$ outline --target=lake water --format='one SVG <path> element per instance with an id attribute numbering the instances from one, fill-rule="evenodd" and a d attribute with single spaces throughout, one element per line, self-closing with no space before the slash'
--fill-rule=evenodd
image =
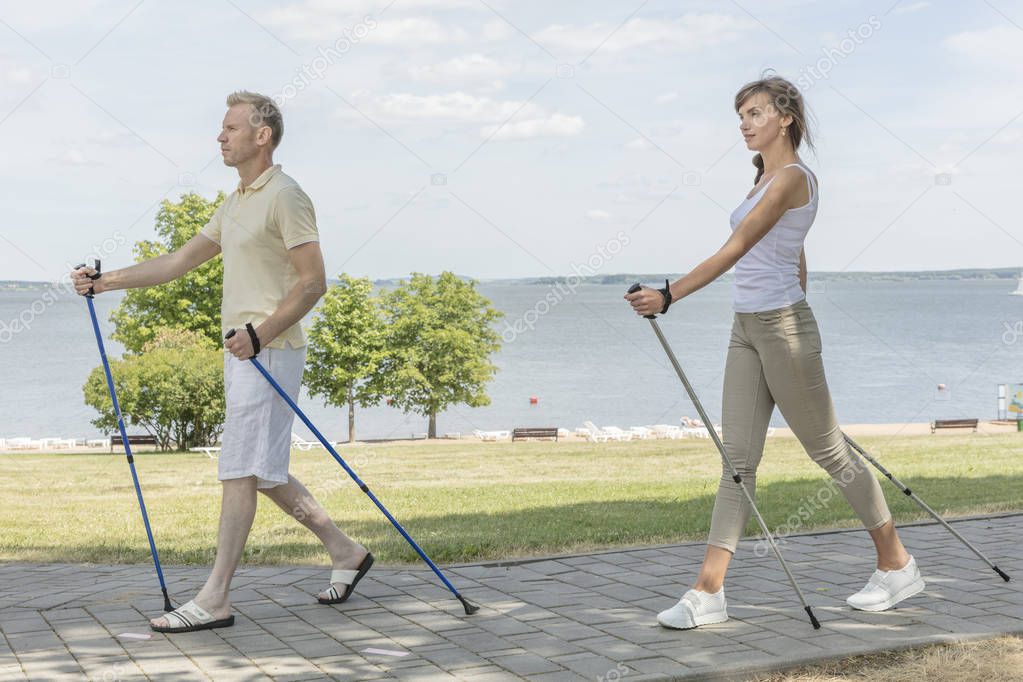
<path id="1" fill-rule="evenodd" d="M 996 418 L 996 384 L 1023 381 L 1023 296 L 1008 296 L 1014 285 L 1003 280 L 817 282 L 808 297 L 820 324 L 826 372 L 841 423 L 901 423 L 960 417 Z M 586 420 L 623 427 L 659 423 L 677 423 L 681 415 L 697 416 L 647 322 L 635 316 L 622 298 L 623 286 L 581 285 L 568 295 L 548 297 L 552 286 L 486 282 L 479 288 L 506 317 L 498 326 L 508 340 L 493 360 L 500 370 L 488 390 L 493 404 L 483 408 L 456 407 L 438 417 L 438 433 L 534 426 L 578 427 Z M 0 437 L 99 436 L 90 421 L 96 414 L 82 402 L 82 384 L 99 359 L 84 299 L 66 294 L 40 305 L 41 292 L 0 291 L 0 351 L 3 379 Z M 720 281 L 676 305 L 660 323 L 710 416 L 719 421 L 723 371 L 731 319 L 729 284 Z M 358 410 L 356 431 L 360 438 L 406 437 L 426 431 L 426 419 L 383 406 Z M 327 407 L 305 395 L 300 403 L 325 436 L 339 440 L 347 437 L 347 410 Z M 95 299 L 111 356 L 119 355 L 121 348 L 108 338 L 112 327 L 106 320 L 121 296 L 102 295 Z M 521 319 L 532 321 L 522 334 L 512 334 L 504 325 Z M 31 322 L 28 329 L 11 334 L 11 321 L 20 317 Z M 785 425 L 777 410 L 772 424 Z M 298 433 L 309 433 L 296 421 Z"/>

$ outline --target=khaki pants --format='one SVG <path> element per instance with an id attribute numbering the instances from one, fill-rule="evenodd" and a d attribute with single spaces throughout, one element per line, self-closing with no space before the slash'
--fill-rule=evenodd
<path id="1" fill-rule="evenodd" d="M 751 494 L 755 495 L 756 471 L 762 456 L 769 421 L 776 403 L 790 428 L 813 460 L 829 473 L 868 530 L 883 526 L 891 517 L 877 479 L 845 441 L 836 418 L 823 367 L 819 330 L 811 308 L 805 299 L 787 307 L 756 313 L 735 313 L 724 377 L 722 423 L 724 448 Z M 714 507 L 708 543 L 734 552 L 752 511 L 738 484 L 733 481 L 731 471 L 723 461 L 723 472 Z"/>

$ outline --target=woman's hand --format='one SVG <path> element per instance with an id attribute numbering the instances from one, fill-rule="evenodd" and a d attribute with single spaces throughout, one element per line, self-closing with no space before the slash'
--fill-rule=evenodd
<path id="1" fill-rule="evenodd" d="M 628 293 L 623 297 L 630 303 L 637 314 L 642 316 L 659 314 L 664 306 L 664 299 L 660 291 L 649 287 L 643 286 L 640 290 L 632 293 Z"/>

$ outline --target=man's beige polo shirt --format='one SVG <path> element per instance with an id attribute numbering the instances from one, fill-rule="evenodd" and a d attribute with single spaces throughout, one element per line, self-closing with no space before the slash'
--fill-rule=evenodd
<path id="1" fill-rule="evenodd" d="M 299 277 L 288 256 L 288 250 L 305 243 L 318 241 L 315 213 L 310 199 L 293 179 L 281 171 L 281 165 L 272 165 L 245 188 L 241 185 L 222 202 L 200 233 L 220 245 L 224 264 L 222 315 L 222 326 L 225 334 L 231 329 L 244 329 L 246 322 L 257 326 L 274 313 L 290 291 L 299 281 Z M 300 323 L 296 323 L 265 346 L 274 348 L 303 347 L 307 343 Z"/>

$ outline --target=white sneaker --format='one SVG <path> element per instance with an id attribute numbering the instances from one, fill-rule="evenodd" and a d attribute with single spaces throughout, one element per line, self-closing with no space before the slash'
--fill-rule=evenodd
<path id="1" fill-rule="evenodd" d="M 728 619 L 723 586 L 717 593 L 712 594 L 691 589 L 686 592 L 675 606 L 658 614 L 657 619 L 659 624 L 666 628 L 679 629 L 690 629 L 702 625 L 724 622 Z"/>
<path id="2" fill-rule="evenodd" d="M 897 570 L 885 571 L 875 570 L 863 589 L 847 598 L 847 604 L 856 609 L 870 611 L 882 611 L 890 608 L 902 601 L 921 592 L 925 587 L 925 583 L 918 569 L 914 558 L 911 555 L 909 560 L 903 568 Z"/>

